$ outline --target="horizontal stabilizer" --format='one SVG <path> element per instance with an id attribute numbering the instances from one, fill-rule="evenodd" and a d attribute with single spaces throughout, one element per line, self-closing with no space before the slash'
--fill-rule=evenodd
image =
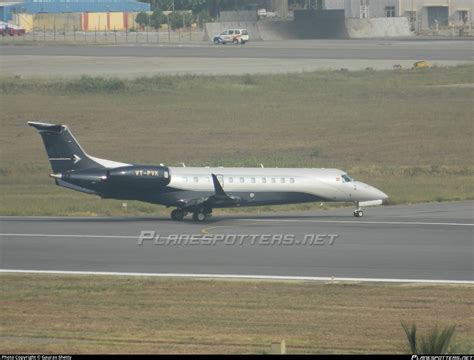
<path id="1" fill-rule="evenodd" d="M 28 122 L 28 125 L 33 127 L 40 131 L 48 131 L 58 133 L 65 129 L 63 125 L 50 124 L 48 123 L 36 122 Z"/>

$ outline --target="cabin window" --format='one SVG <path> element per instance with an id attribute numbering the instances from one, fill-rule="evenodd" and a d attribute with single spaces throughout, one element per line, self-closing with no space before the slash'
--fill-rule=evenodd
<path id="1" fill-rule="evenodd" d="M 262 178 L 262 183 L 266 184 L 267 183 L 267 179 L 266 178 Z"/>
<path id="2" fill-rule="evenodd" d="M 295 179 L 294 178 L 290 178 L 290 183 L 294 184 L 295 183 Z"/>
<path id="3" fill-rule="evenodd" d="M 199 182 L 199 178 L 198 177 L 194 177 L 194 182 L 197 183 Z"/>
<path id="4" fill-rule="evenodd" d="M 281 183 L 285 183 L 286 179 L 285 178 L 281 178 L 280 181 Z"/>
<path id="5" fill-rule="evenodd" d="M 244 183 L 244 181 L 245 181 L 243 177 L 240 178 L 240 183 Z"/>
<path id="6" fill-rule="evenodd" d="M 274 178 L 272 178 L 271 181 L 272 183 L 276 183 L 276 179 Z"/>
<path id="7" fill-rule="evenodd" d="M 229 179 L 228 177 L 228 182 L 231 183 L 235 182 L 234 181 L 234 180 L 231 176 Z"/>
<path id="8" fill-rule="evenodd" d="M 256 178 L 251 178 L 251 183 L 256 183 Z"/>

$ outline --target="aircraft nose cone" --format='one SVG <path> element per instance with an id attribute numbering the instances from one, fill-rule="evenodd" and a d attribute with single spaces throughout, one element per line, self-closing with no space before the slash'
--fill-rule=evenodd
<path id="1" fill-rule="evenodd" d="M 389 198 L 387 194 L 386 194 L 380 190 L 370 185 L 362 183 L 359 183 L 361 188 L 365 190 L 364 192 L 368 199 L 373 200 L 382 200 L 384 204 L 385 203 L 387 202 L 388 198 Z"/>
<path id="2" fill-rule="evenodd" d="M 383 201 L 384 204 L 386 204 L 389 197 L 386 193 L 382 192 L 382 191 L 375 188 L 374 187 L 375 193 L 377 198 Z"/>

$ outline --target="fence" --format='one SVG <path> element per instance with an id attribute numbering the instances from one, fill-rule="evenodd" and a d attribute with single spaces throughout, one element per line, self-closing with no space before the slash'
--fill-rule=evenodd
<path id="1" fill-rule="evenodd" d="M 169 31 L 146 29 L 142 31 L 118 31 L 96 30 L 87 32 L 80 30 L 59 29 L 55 28 L 49 32 L 45 27 L 42 31 L 34 30 L 20 36 L 0 36 L 0 43 L 42 42 L 65 43 L 69 43 L 112 44 L 155 44 L 201 42 L 204 38 L 204 31 L 200 29 L 190 28 L 184 28 L 173 31 Z"/>

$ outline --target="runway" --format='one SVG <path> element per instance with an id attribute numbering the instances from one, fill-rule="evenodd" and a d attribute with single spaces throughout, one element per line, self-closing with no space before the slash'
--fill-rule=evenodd
<path id="1" fill-rule="evenodd" d="M 300 40 L 265 42 L 252 42 L 243 46 L 216 46 L 203 41 L 184 45 L 160 45 L 152 44 L 146 45 L 110 46 L 88 45 L 79 46 L 75 45 L 66 45 L 44 46 L 39 45 L 1 46 L 2 56 L 20 55 L 25 56 L 49 56 L 117 57 L 190 58 L 208 58 L 231 59 L 241 58 L 252 59 L 345 59 L 384 60 L 410 60 L 414 59 L 425 60 L 470 61 L 474 60 L 473 55 L 472 40 L 414 40 Z"/>
<path id="2" fill-rule="evenodd" d="M 417 60 L 428 60 L 432 66 L 453 66 L 474 61 L 472 40 L 446 40 L 406 39 L 404 40 L 303 40 L 264 42 L 252 42 L 243 46 L 226 45 L 216 46 L 203 41 L 177 45 L 141 44 L 119 45 L 62 45 L 8 45 L 0 46 L 2 65 L 0 69 L 2 75 L 8 76 L 37 77 L 39 73 L 43 77 L 78 77 L 82 75 L 132 78 L 145 76 L 187 74 L 216 75 L 232 75 L 304 72 L 322 70 L 363 70 L 369 68 L 377 70 L 390 70 L 396 65 L 406 69 L 410 69 Z"/>
<path id="3" fill-rule="evenodd" d="M 322 279 L 326 278 L 397 281 L 473 281 L 473 259 L 474 201 L 465 202 L 394 206 L 366 209 L 366 218 L 353 219 L 350 208 L 299 214 L 280 214 L 229 216 L 216 216 L 209 223 L 199 224 L 188 221 L 177 223 L 158 218 L 38 218 L 0 217 L 0 268 L 4 270 L 59 271 L 70 272 L 148 274 L 188 276 L 196 276 Z M 142 231 L 154 232 L 161 237 L 159 241 L 146 238 L 140 246 L 139 239 Z M 189 240 L 194 235 L 194 242 L 176 242 L 176 237 Z M 279 235 L 291 240 L 283 244 L 277 241 Z M 321 241 L 303 242 L 308 237 L 314 239 L 318 234 Z M 241 242 L 226 243 L 240 234 Z M 335 236 L 333 243 L 329 241 L 328 235 Z"/>

